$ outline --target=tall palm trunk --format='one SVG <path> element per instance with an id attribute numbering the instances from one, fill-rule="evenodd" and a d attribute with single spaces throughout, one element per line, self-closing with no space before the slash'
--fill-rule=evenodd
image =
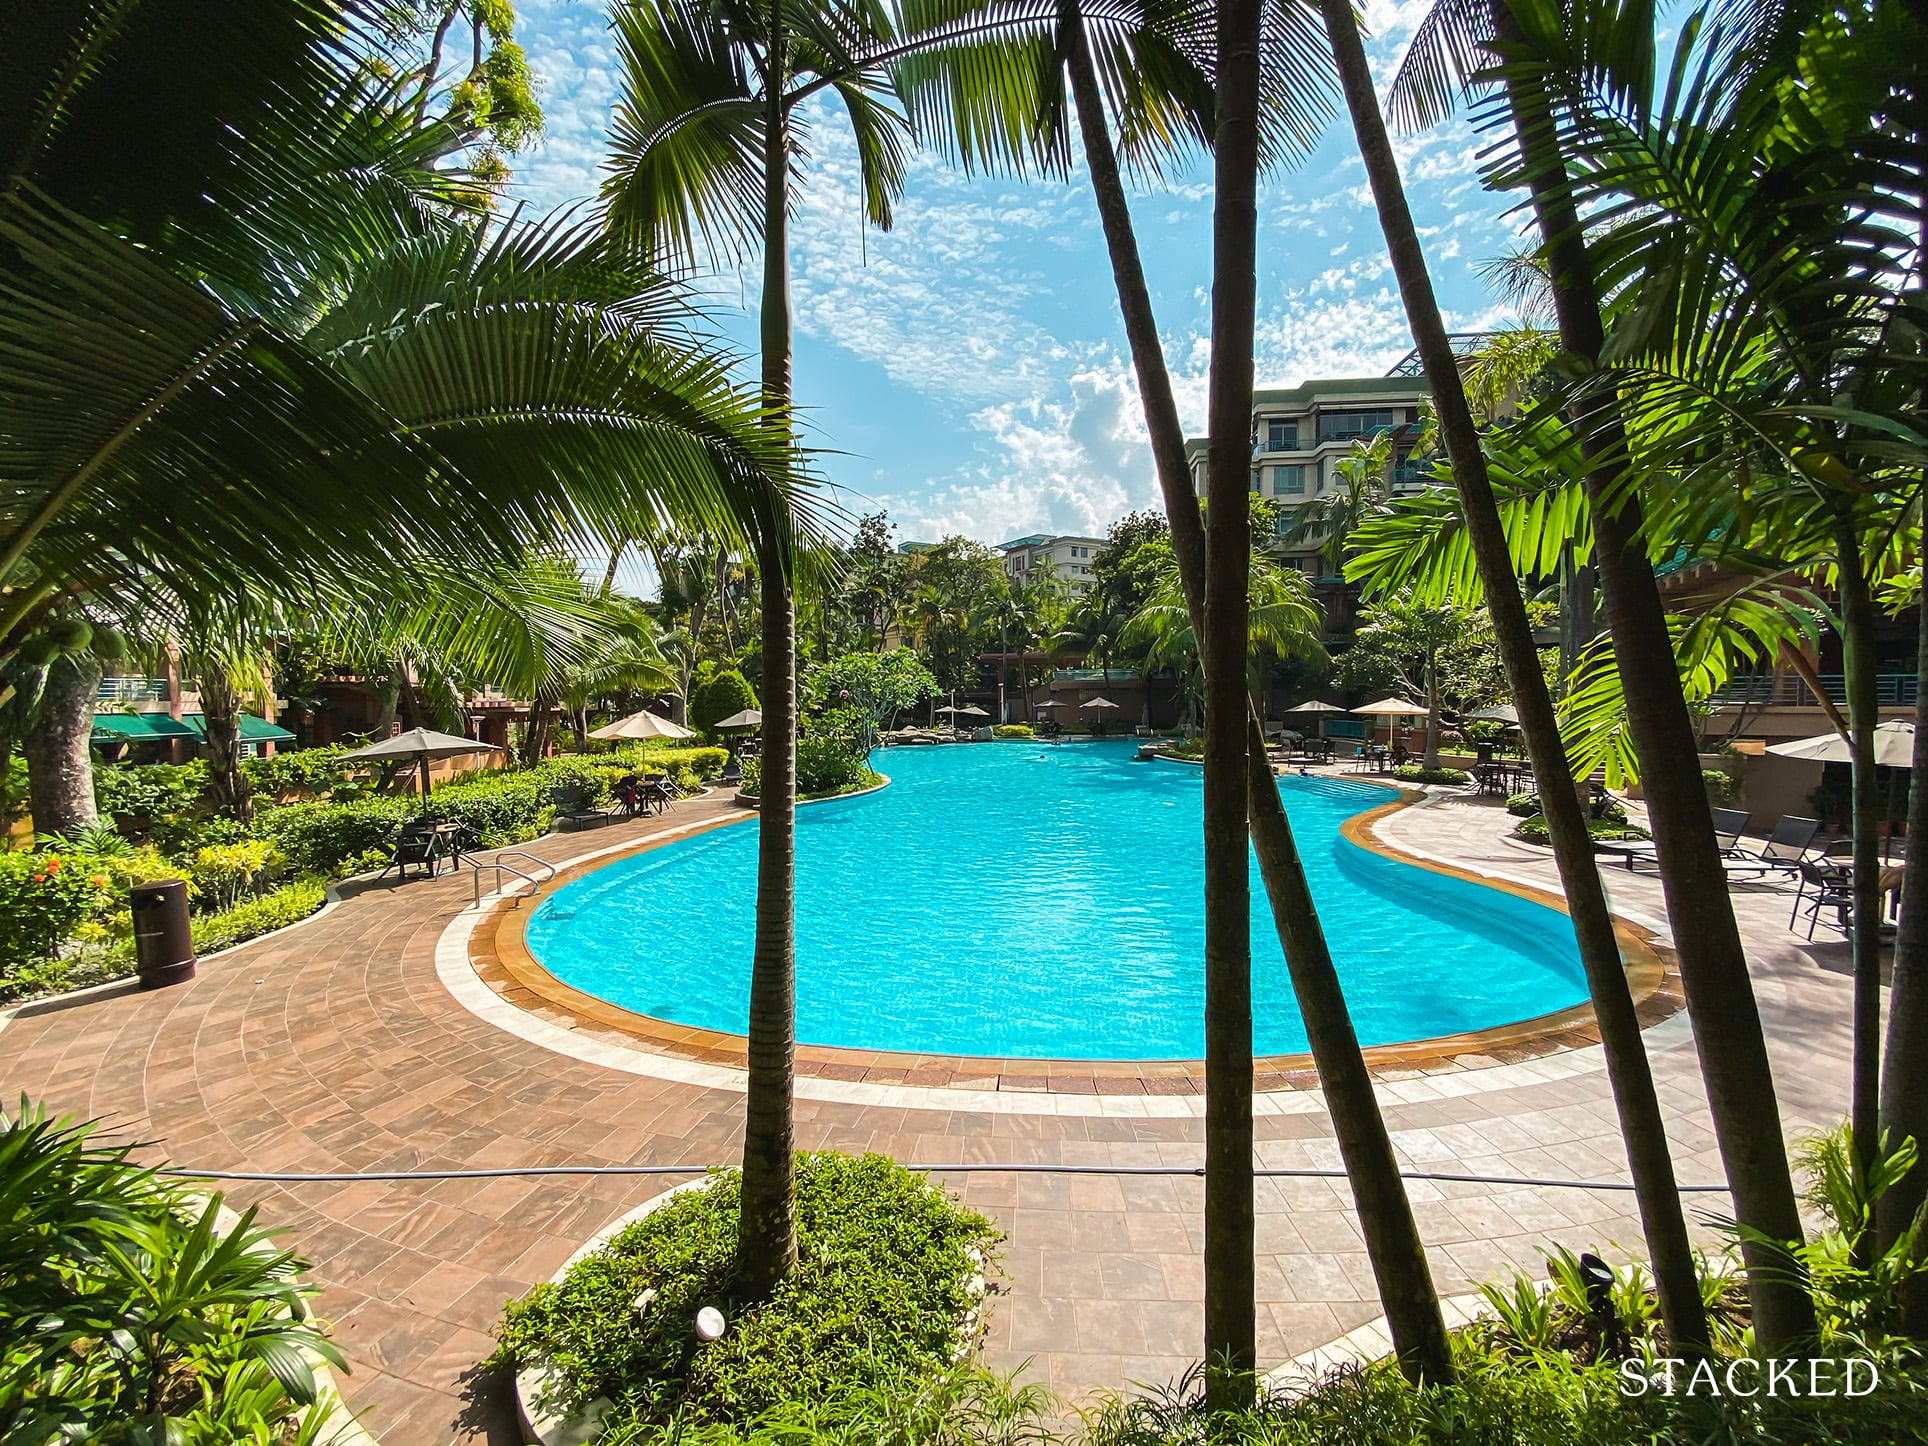
<path id="1" fill-rule="evenodd" d="M 1442 703 L 1439 679 L 1437 649 L 1428 652 L 1426 667 L 1427 714 L 1424 732 L 1423 767 L 1437 770 L 1440 766 L 1440 714 Z"/>
<path id="2" fill-rule="evenodd" d="M 1380 1296 L 1402 1364 L 1409 1374 L 1440 1382 L 1451 1377 L 1450 1352 L 1442 1317 L 1412 1210 L 1271 769 L 1256 714 L 1247 721 L 1248 824 L 1295 994 L 1335 1131 Z M 1073 5 L 1064 7 L 1067 60 L 1084 147 L 1120 300 L 1181 581 L 1196 635 L 1203 633 L 1206 538 L 1185 452 L 1184 437 L 1144 275 L 1125 190 L 1107 129 L 1095 70 Z"/>
<path id="3" fill-rule="evenodd" d="M 1445 330 L 1352 12 L 1345 0 L 1322 0 L 1343 88 L 1413 335 L 1421 353 L 1495 634 L 1541 793 L 1542 803 L 1589 987 L 1670 1342 L 1683 1356 L 1704 1354 L 1708 1340 L 1707 1323 L 1659 1104 L 1590 837 L 1542 671 L 1459 368 Z"/>
<path id="4" fill-rule="evenodd" d="M 1246 813 L 1250 554 L 1249 489 L 1256 270 L 1260 0 L 1222 0 L 1218 6 L 1211 338 L 1205 587 L 1199 640 L 1205 699 L 1203 834 L 1205 889 L 1205 1338 L 1209 1399 L 1223 1408 L 1249 1401 L 1256 1372 L 1256 1324 L 1249 872 Z"/>
<path id="5" fill-rule="evenodd" d="M 216 812 L 245 823 L 252 817 L 252 793 L 240 767 L 240 732 L 241 700 L 225 671 L 217 667 L 210 670 L 199 680 L 209 768 L 209 790 Z"/>
<path id="6" fill-rule="evenodd" d="M 1772 1239 L 1793 1242 L 1803 1235 L 1764 1035 L 1713 829 L 1692 721 L 1684 698 L 1662 600 L 1645 548 L 1640 500 L 1617 486 L 1626 442 L 1615 400 L 1600 390 L 1574 410 L 1586 471 L 1583 482 L 1595 532 L 1595 558 L 1648 808 L 1688 1011 L 1737 1220 Z M 1535 214 L 1544 241 L 1562 346 L 1576 357 L 1597 364 L 1605 337 L 1597 291 L 1562 156 L 1548 151 L 1544 96 L 1515 77 L 1508 90 Z M 1756 1337 L 1763 1355 L 1785 1354 L 1814 1328 L 1812 1302 L 1788 1276 L 1776 1250 L 1743 1244 Z M 1506 5 L 1495 6 L 1496 29 L 1502 40 L 1518 39 L 1520 29 Z"/>
<path id="7" fill-rule="evenodd" d="M 1843 644 L 1844 680 L 1851 747 L 1851 817 L 1853 910 L 1851 924 L 1853 983 L 1852 1011 L 1851 1120 L 1857 1164 L 1866 1174 L 1877 1156 L 1879 1140 L 1881 936 L 1878 835 L 1880 806 L 1874 748 L 1879 705 L 1874 645 L 1875 611 L 1851 503 L 1837 504 L 1836 557 Z M 1872 1236 L 1862 1241 L 1863 1264 L 1872 1264 Z"/>
<path id="8" fill-rule="evenodd" d="M 758 556 L 762 627 L 763 742 L 759 796 L 758 884 L 747 1036 L 747 1081 L 737 1271 L 739 1284 L 750 1299 L 765 1299 L 788 1274 L 796 1259 L 793 1103 L 795 1036 L 795 612 L 782 518 L 767 518 Z M 790 442 L 791 342 L 787 256 L 787 198 L 790 140 L 782 98 L 787 43 L 782 31 L 780 0 L 771 0 L 764 147 L 764 273 L 761 306 L 762 393 L 771 426 L 784 446 Z"/>
<path id="9" fill-rule="evenodd" d="M 1881 1081 L 1880 1116 L 1892 1140 L 1928 1141 L 1928 1050 L 1920 1042 L 1928 1036 L 1928 780 L 1928 687 L 1922 687 L 1922 674 L 1928 673 L 1928 597 L 1927 593 L 1917 600 L 1917 694 L 1904 875 L 1891 988 L 1886 1050 Z M 1928 1164 L 1920 1164 L 1881 1198 L 1877 1223 L 1878 1248 L 1884 1250 L 1905 1232 L 1928 1199 Z M 1917 1337 L 1928 1335 L 1928 1275 L 1918 1275 L 1904 1288 L 1902 1332 Z"/>
<path id="10" fill-rule="evenodd" d="M 36 721 L 22 734 L 21 745 L 27 767 L 30 812 L 36 832 L 67 835 L 98 822 L 91 766 L 91 733 L 101 668 L 91 654 L 74 657 L 59 656 L 50 665 Z"/>

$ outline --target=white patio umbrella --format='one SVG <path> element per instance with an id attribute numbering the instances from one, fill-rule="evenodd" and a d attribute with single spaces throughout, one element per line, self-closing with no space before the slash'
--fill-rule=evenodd
<path id="1" fill-rule="evenodd" d="M 590 732 L 589 737 L 607 740 L 631 740 L 657 738 L 685 739 L 697 736 L 693 730 L 647 710 L 642 710 Z"/>
<path id="2" fill-rule="evenodd" d="M 1463 715 L 1467 721 L 1492 721 L 1518 725 L 1519 720 L 1517 709 L 1509 704 L 1501 704 L 1473 711 Z"/>
<path id="3" fill-rule="evenodd" d="M 760 726 L 762 721 L 761 711 L 754 709 L 744 709 L 712 725 L 718 731 L 755 728 Z"/>
<path id="4" fill-rule="evenodd" d="M 1879 724 L 1875 730 L 1875 762 L 1881 766 L 1911 769 L 1915 731 L 1913 724 L 1899 719 Z M 1805 739 L 1767 746 L 1767 752 L 1786 757 L 1825 762 L 1852 762 L 1852 753 L 1847 740 L 1835 731 Z"/>
<path id="5" fill-rule="evenodd" d="M 503 751 L 496 746 L 467 738 L 418 728 L 341 755 L 344 760 L 414 763 L 420 767 L 423 808 L 426 812 L 430 785 L 428 764 L 431 760 L 474 753 Z"/>
<path id="6" fill-rule="evenodd" d="M 1048 699 L 1034 704 L 1034 711 L 1059 708 L 1066 705 L 1058 701 Z"/>
<path id="7" fill-rule="evenodd" d="M 1283 709 L 1287 713 L 1328 713 L 1337 714 L 1346 713 L 1346 709 L 1318 700 L 1309 701 Z"/>
<path id="8" fill-rule="evenodd" d="M 1081 702 L 1078 706 L 1084 708 L 1117 709 L 1120 705 L 1102 697 Z"/>
<path id="9" fill-rule="evenodd" d="M 958 716 L 984 717 L 991 716 L 988 712 L 974 705 L 968 705 L 954 710 Z"/>

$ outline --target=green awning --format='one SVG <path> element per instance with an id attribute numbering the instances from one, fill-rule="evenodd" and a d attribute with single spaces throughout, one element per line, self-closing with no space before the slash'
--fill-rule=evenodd
<path id="1" fill-rule="evenodd" d="M 255 715 L 243 713 L 239 715 L 239 741 L 244 742 L 295 742 L 296 735 Z M 205 723 L 204 714 L 184 714 L 182 721 L 196 738 L 205 739 Z"/>
<path id="2" fill-rule="evenodd" d="M 135 713 L 114 712 L 95 714 L 91 733 L 95 740 L 107 742 L 122 742 L 165 741 L 176 739 L 199 739 L 196 731 L 164 713 Z"/>

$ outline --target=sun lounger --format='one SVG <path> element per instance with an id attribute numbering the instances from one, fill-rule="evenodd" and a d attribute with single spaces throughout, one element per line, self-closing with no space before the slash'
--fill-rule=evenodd
<path id="1" fill-rule="evenodd" d="M 1651 839 L 1641 840 L 1602 840 L 1595 843 L 1596 852 L 1620 858 L 1629 872 L 1634 871 L 1636 863 L 1642 861 L 1657 864 L 1657 847 Z M 1745 810 L 1715 809 L 1713 815 L 1717 843 L 1724 859 L 1734 856 L 1749 817 Z M 1749 854 L 1748 859 L 1758 858 Z"/>
<path id="2" fill-rule="evenodd" d="M 1802 864 L 1820 827 L 1818 820 L 1796 816 L 1786 816 L 1779 821 L 1769 838 L 1756 852 L 1737 848 L 1723 858 L 1723 866 L 1730 878 L 1757 878 L 1768 875 L 1799 876 Z"/>

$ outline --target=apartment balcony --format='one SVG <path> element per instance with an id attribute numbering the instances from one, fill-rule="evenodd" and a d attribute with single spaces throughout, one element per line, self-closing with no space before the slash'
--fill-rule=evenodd
<path id="1" fill-rule="evenodd" d="M 121 677 L 104 677 L 97 684 L 95 712 L 118 711 L 125 707 L 168 702 L 170 697 L 169 683 L 167 678 Z"/>
<path id="2" fill-rule="evenodd" d="M 1819 701 L 1803 679 L 1794 673 L 1738 676 L 1708 699 L 1713 706 L 1746 707 L 1819 707 Z M 1883 707 L 1913 707 L 1916 701 L 1918 678 L 1917 673 L 1886 673 L 1877 676 L 1878 704 Z M 1818 678 L 1830 701 L 1837 705 L 1845 705 L 1846 699 L 1844 675 L 1824 674 Z"/>

